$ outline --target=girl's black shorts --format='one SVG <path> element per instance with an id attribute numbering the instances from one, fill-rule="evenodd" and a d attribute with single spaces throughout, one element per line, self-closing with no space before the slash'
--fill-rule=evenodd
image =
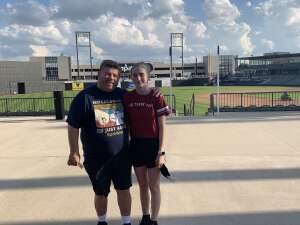
<path id="1" fill-rule="evenodd" d="M 148 168 L 154 168 L 156 165 L 156 160 L 159 148 L 159 139 L 157 138 L 132 138 L 130 142 L 130 152 L 132 164 L 135 167 L 145 166 Z"/>

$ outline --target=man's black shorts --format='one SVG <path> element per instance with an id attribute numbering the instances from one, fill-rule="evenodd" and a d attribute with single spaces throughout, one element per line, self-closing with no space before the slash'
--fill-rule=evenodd
<path id="1" fill-rule="evenodd" d="M 116 190 L 124 190 L 128 189 L 132 186 L 131 173 L 131 165 L 129 151 L 125 152 L 122 152 L 110 159 L 104 160 L 100 157 L 86 157 L 84 161 L 84 166 L 91 181 L 94 191 L 96 195 L 103 195 L 107 197 L 110 191 L 111 180 L 112 181 Z M 97 172 L 99 176 L 97 176 Z"/>
<path id="2" fill-rule="evenodd" d="M 130 150 L 132 163 L 134 167 L 146 166 L 148 168 L 154 168 L 156 165 L 156 160 L 159 148 L 159 139 L 157 138 L 132 138 L 130 142 Z"/>

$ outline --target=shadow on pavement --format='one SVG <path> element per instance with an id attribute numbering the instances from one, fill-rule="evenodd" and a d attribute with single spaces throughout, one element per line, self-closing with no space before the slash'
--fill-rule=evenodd
<path id="1" fill-rule="evenodd" d="M 272 211 L 270 212 L 244 213 L 217 214 L 203 215 L 198 215 L 192 216 L 188 215 L 178 216 L 162 216 L 159 220 L 159 224 L 164 225 L 299 225 L 300 217 L 300 211 Z M 96 225 L 96 222 L 92 220 L 70 220 L 66 221 L 34 221 L 14 223 L 0 223 L 2 225 Z M 120 225 L 122 221 L 114 219 L 116 220 L 108 220 L 109 225 Z M 134 218 L 132 225 L 138 224 L 138 220 Z"/>
<path id="2" fill-rule="evenodd" d="M 246 180 L 244 181 L 258 180 L 281 179 L 281 180 L 288 179 L 300 179 L 300 168 L 282 168 L 278 169 L 259 169 L 247 170 L 243 169 L 239 170 L 227 170 L 205 171 L 170 171 L 175 180 L 175 184 L 185 182 L 212 182 L 231 181 L 235 181 Z M 41 188 L 71 187 L 82 186 L 86 186 L 91 184 L 87 176 L 70 176 L 68 177 L 47 177 L 43 178 L 21 179 L 0 179 L 0 190 L 30 189 Z M 161 178 L 162 183 L 167 183 L 174 184 L 163 178 Z M 133 182 L 137 183 L 136 182 L 135 176 L 133 176 Z"/>

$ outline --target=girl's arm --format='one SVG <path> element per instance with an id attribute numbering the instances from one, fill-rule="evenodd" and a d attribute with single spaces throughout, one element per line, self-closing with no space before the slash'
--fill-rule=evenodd
<path id="1" fill-rule="evenodd" d="M 164 115 L 158 117 L 159 135 L 159 149 L 157 159 L 157 163 L 158 167 L 161 167 L 165 162 L 165 153 L 164 146 L 165 128 L 165 124 L 166 116 Z"/>

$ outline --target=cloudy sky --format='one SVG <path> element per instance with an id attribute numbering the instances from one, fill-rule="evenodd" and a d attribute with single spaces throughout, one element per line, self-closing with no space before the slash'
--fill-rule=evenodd
<path id="1" fill-rule="evenodd" d="M 0 0 L 0 60 L 27 60 L 29 56 L 60 55 L 71 55 L 74 61 L 76 53 L 75 46 L 75 31 L 91 31 L 93 63 L 98 63 L 105 58 L 111 58 L 121 61 L 169 61 L 168 50 L 170 43 L 170 32 L 184 32 L 184 61 L 194 61 L 197 56 L 201 60 L 202 56 L 211 53 L 216 53 L 216 47 L 219 42 L 221 49 L 221 54 L 237 54 L 241 56 L 259 55 L 265 52 L 283 51 L 300 52 L 300 0 L 147 0 L 39 0 Z M 81 48 L 80 53 L 81 63 L 86 57 L 88 48 Z M 175 59 L 179 57 L 179 52 L 175 53 Z"/>

